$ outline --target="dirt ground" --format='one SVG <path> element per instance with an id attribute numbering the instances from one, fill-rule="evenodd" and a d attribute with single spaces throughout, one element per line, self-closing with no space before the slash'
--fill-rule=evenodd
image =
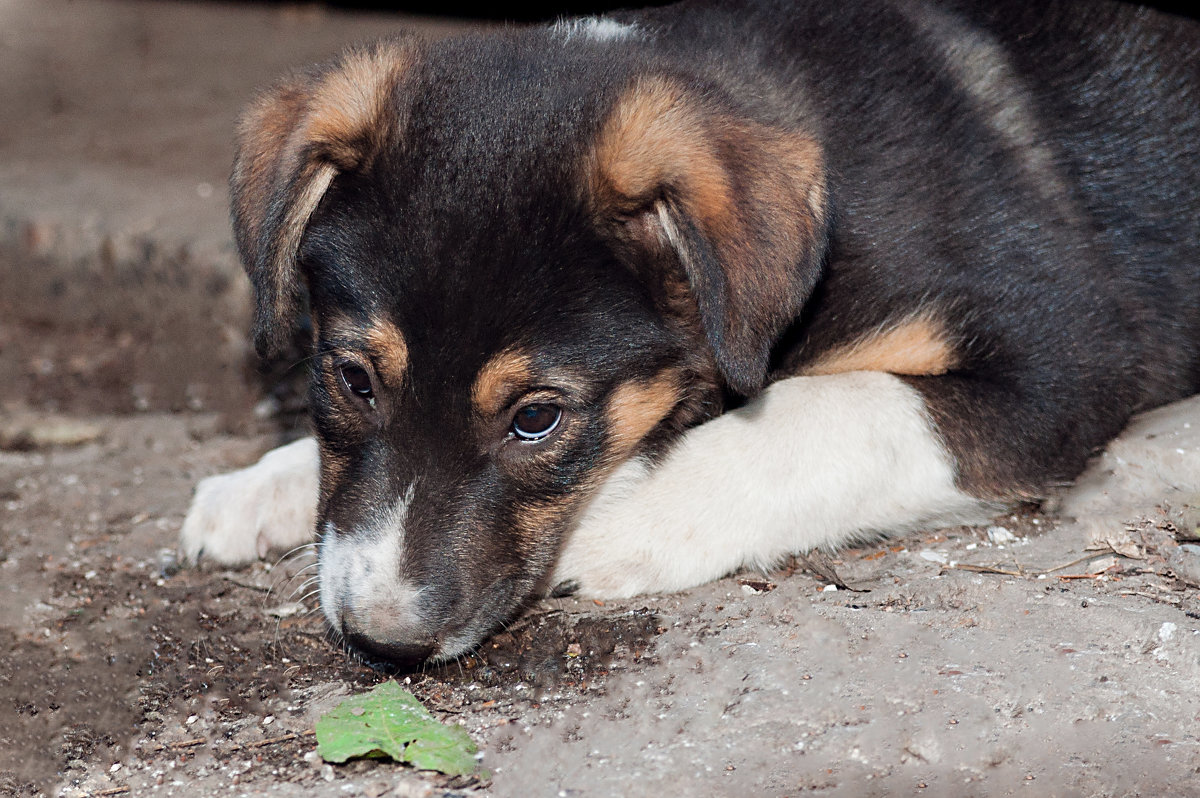
<path id="1" fill-rule="evenodd" d="M 389 678 L 349 658 L 325 639 L 304 555 L 234 571 L 179 569 L 173 547 L 194 483 L 202 476 L 249 463 L 286 434 L 279 419 L 233 423 L 217 413 L 85 413 L 77 396 L 69 416 L 31 386 L 69 360 L 76 336 L 31 335 L 30 314 L 9 304 L 0 315 L 0 357 L 13 375 L 0 407 L 0 793 L 20 795 L 658 795 L 1200 795 L 1200 547 L 1196 546 L 1200 481 L 1200 397 L 1157 412 L 1131 430 L 1060 504 L 1078 523 L 1028 508 L 985 526 L 919 534 L 765 574 L 745 574 L 680 594 L 616 603 L 548 599 L 462 662 L 399 677 L 439 716 L 464 725 L 480 746 L 488 779 L 453 779 L 375 761 L 332 767 L 314 757 L 313 721 L 343 697 Z M 82 373 L 68 385 L 108 412 L 121 405 Z"/>
<path id="2" fill-rule="evenodd" d="M 1023 508 L 984 527 L 932 531 L 794 564 L 774 574 L 741 574 L 684 593 L 622 602 L 547 599 L 460 663 L 399 676 L 438 717 L 465 725 L 482 751 L 483 779 L 451 779 L 373 760 L 332 767 L 315 758 L 312 726 L 322 711 L 386 678 L 327 642 L 312 591 L 312 563 L 301 555 L 236 571 L 179 569 L 173 547 L 193 488 L 200 477 L 241 466 L 297 431 L 295 391 L 255 375 L 244 338 L 246 287 L 233 262 L 222 192 L 234 115 L 253 90 L 284 70 L 400 24 L 396 20 L 327 13 L 316 7 L 46 0 L 0 1 L 0 109 L 0 178 L 0 796 L 676 796 L 1200 796 L 1200 397 L 1156 412 L 1134 425 L 1052 509 Z"/>

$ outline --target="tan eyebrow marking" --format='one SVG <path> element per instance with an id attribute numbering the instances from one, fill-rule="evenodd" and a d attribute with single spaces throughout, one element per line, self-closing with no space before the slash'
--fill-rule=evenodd
<path id="1" fill-rule="evenodd" d="M 478 372 L 471 391 L 472 403 L 479 414 L 486 417 L 493 416 L 502 409 L 506 400 L 517 389 L 531 384 L 533 376 L 533 364 L 530 357 L 522 353 L 506 349 L 492 357 Z"/>
<path id="2" fill-rule="evenodd" d="M 313 318 L 314 331 L 319 339 L 322 332 L 342 345 L 351 349 L 361 347 L 369 357 L 378 375 L 385 384 L 393 388 L 399 387 L 405 378 L 409 363 L 409 353 L 407 343 L 400 328 L 390 320 L 379 318 L 369 318 L 364 322 L 357 321 L 339 312 L 325 319 Z"/>
<path id="3" fill-rule="evenodd" d="M 673 369 L 668 369 L 648 380 L 630 381 L 619 386 L 614 390 L 607 407 L 611 453 L 619 457 L 627 456 L 678 404 L 680 397 L 678 377 Z"/>
<path id="4" fill-rule="evenodd" d="M 381 378 L 389 385 L 397 386 L 403 382 L 407 371 L 409 358 L 407 344 L 399 328 L 391 322 L 384 320 L 372 320 L 371 325 L 366 332 L 366 340 Z"/>

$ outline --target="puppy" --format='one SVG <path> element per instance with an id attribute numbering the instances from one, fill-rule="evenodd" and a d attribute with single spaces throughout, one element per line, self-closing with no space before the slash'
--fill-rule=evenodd
<path id="1" fill-rule="evenodd" d="M 260 97 L 243 118 L 232 181 L 234 234 L 256 294 L 255 342 L 263 354 L 275 352 L 307 305 L 313 328 L 311 404 L 315 437 L 268 454 L 258 466 L 202 483 L 181 536 L 185 554 L 234 563 L 319 536 L 320 604 L 331 627 L 368 656 L 403 664 L 459 656 L 547 589 L 610 597 L 687 588 L 746 566 L 766 568 L 787 554 L 932 525 L 978 520 L 1070 478 L 1134 413 L 1200 389 L 1200 29 L 1190 22 L 1130 6 L 1097 2 L 810 2 L 709 2 L 438 41 L 392 38 L 291 76 Z"/>

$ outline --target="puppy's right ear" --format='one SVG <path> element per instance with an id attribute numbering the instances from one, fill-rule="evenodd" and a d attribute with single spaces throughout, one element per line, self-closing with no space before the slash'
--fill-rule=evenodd
<path id="1" fill-rule="evenodd" d="M 276 353 L 287 339 L 302 302 L 302 280 L 296 260 L 303 234 L 314 211 L 337 174 L 368 167 L 399 129 L 399 108 L 394 99 L 396 87 L 415 59 L 416 48 L 411 40 L 391 40 L 348 51 L 329 63 L 286 79 L 259 97 L 245 112 L 239 125 L 236 155 L 231 179 L 232 213 L 235 241 L 255 294 L 254 342 L 260 356 Z"/>
<path id="2" fill-rule="evenodd" d="M 622 244 L 629 244 L 660 265 L 665 251 L 681 269 L 718 370 L 726 385 L 743 396 L 753 396 L 766 382 L 771 349 L 785 329 L 797 319 L 821 272 L 828 236 L 829 217 L 824 152 L 814 133 L 753 118 L 719 90 L 665 75 L 647 75 L 631 83 L 618 98 L 599 131 L 584 173 L 585 198 L 601 228 Z"/>

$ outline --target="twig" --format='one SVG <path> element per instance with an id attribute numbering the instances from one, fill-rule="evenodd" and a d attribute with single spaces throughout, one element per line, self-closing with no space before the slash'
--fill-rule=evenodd
<path id="1" fill-rule="evenodd" d="M 194 739 L 164 743 L 156 743 L 154 748 L 150 753 L 159 753 L 166 750 L 182 750 L 204 744 L 208 741 L 207 738 L 194 738 Z"/>
<path id="2" fill-rule="evenodd" d="M 992 566 L 985 566 L 962 563 L 956 563 L 950 566 L 951 568 L 965 571 L 1022 577 L 1027 575 L 1021 571 L 1014 571 Z"/>
<path id="3" fill-rule="evenodd" d="M 249 743 L 236 744 L 225 750 L 224 753 L 232 753 L 237 751 L 262 748 L 270 745 L 287 742 L 305 737 L 310 737 L 315 735 L 315 731 L 310 730 L 300 732 L 290 733 L 275 737 Z"/>
<path id="4" fill-rule="evenodd" d="M 266 587 L 250 583 L 244 582 L 228 575 L 224 575 L 221 579 L 238 587 L 267 594 L 272 593 L 273 587 Z"/>
<path id="5" fill-rule="evenodd" d="M 1108 550 L 1099 550 L 1093 553 L 1064 564 L 1039 572 L 1039 573 L 1048 575 L 1057 571 L 1065 569 L 1094 559 L 1101 556 L 1107 556 L 1111 554 L 1119 554 L 1109 545 Z"/>
<path id="6" fill-rule="evenodd" d="M 1107 543 L 1108 548 L 1094 552 L 1078 559 L 1044 570 L 1027 572 L 1017 566 L 1018 570 L 1013 570 L 992 566 L 984 566 L 965 563 L 957 563 L 949 567 L 956 569 L 981 573 L 987 573 L 1018 577 L 1033 577 L 1049 575 L 1067 568 L 1096 559 L 1097 557 L 1114 555 L 1128 558 Z M 1071 579 L 1096 578 L 1100 574 L 1073 574 L 1069 575 L 1060 575 L 1060 579 Z"/>
<path id="7" fill-rule="evenodd" d="M 1183 604 L 1181 600 L 1172 601 L 1168 597 L 1160 596 L 1140 591 L 1124 591 L 1119 595 L 1124 596 L 1129 596 L 1131 595 L 1144 597 L 1159 603 L 1165 603 L 1171 606 L 1177 607 Z"/>
<path id="8" fill-rule="evenodd" d="M 112 796 L 126 794 L 130 792 L 129 786 L 121 786 L 117 787 L 109 788 L 95 792 L 88 793 L 89 798 L 95 797 L 98 798 L 101 796 Z"/>

